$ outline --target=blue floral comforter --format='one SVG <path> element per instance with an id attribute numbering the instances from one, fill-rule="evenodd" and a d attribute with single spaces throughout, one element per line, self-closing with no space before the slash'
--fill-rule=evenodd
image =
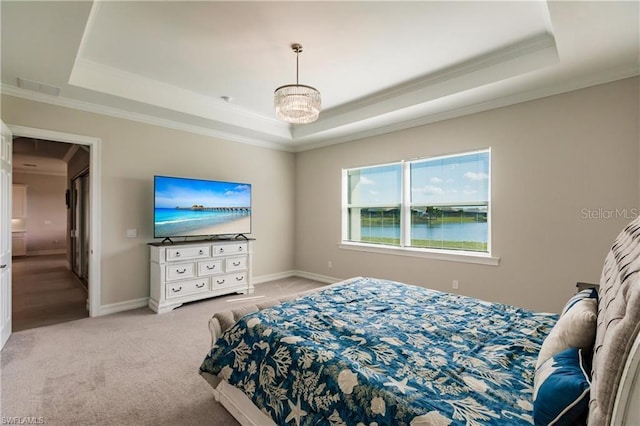
<path id="1" fill-rule="evenodd" d="M 200 370 L 223 378 L 241 390 L 278 424 L 372 425 L 532 424 L 532 391 L 535 362 L 541 343 L 557 320 L 557 315 L 535 313 L 528 310 L 379 279 L 361 278 L 277 306 L 247 315 L 225 332 L 206 357 Z"/>

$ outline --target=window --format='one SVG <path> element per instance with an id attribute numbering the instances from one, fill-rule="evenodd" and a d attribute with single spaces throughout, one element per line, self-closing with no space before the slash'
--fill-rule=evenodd
<path id="1" fill-rule="evenodd" d="M 411 250 L 471 252 L 478 254 L 490 254 L 490 149 L 468 153 L 343 170 L 343 242 L 358 243 L 403 248 Z"/>

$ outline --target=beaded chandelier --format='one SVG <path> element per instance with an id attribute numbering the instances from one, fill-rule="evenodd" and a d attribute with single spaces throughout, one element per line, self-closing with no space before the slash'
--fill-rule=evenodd
<path id="1" fill-rule="evenodd" d="M 299 72 L 298 61 L 299 53 L 302 52 L 302 45 L 297 43 L 291 45 L 292 50 L 296 53 L 296 84 L 283 85 L 275 90 L 274 95 L 274 105 L 277 117 L 284 121 L 295 124 L 304 124 L 313 122 L 317 120 L 321 109 L 321 99 L 319 91 L 313 87 L 299 84 L 298 80 Z"/>

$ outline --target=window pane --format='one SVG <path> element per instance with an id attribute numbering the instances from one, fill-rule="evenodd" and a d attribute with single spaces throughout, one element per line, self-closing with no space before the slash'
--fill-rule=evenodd
<path id="1" fill-rule="evenodd" d="M 474 206 L 414 206 L 411 210 L 411 246 L 415 247 L 487 252 L 488 248 L 487 243 L 488 239 L 487 204 Z"/>
<path id="2" fill-rule="evenodd" d="M 422 204 L 427 205 L 449 205 L 488 202 L 489 176 L 489 152 L 482 152 L 472 154 L 448 157 L 411 163 L 411 201 L 412 205 Z"/>
<path id="3" fill-rule="evenodd" d="M 352 241 L 400 246 L 400 207 L 391 208 L 348 208 L 349 220 L 348 240 Z"/>
<path id="4" fill-rule="evenodd" d="M 348 203 L 351 205 L 396 205 L 401 203 L 401 190 L 402 168 L 400 164 L 393 164 L 390 165 L 351 170 L 348 171 Z"/>
<path id="5" fill-rule="evenodd" d="M 411 239 L 409 246 L 420 247 L 488 252 L 488 228 L 487 217 L 489 197 L 489 152 L 475 153 L 415 162 L 410 165 L 411 192 Z"/>

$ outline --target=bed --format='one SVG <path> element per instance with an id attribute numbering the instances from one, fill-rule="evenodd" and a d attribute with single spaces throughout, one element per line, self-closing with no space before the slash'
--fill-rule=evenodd
<path id="1" fill-rule="evenodd" d="M 640 219 L 631 223 L 619 235 L 606 259 L 598 289 L 584 289 L 568 302 L 561 314 L 539 313 L 516 307 L 449 294 L 387 280 L 358 277 L 328 286 L 321 290 L 263 302 L 234 311 L 219 313 L 211 318 L 212 346 L 199 371 L 214 388 L 214 395 L 241 424 L 431 425 L 538 424 L 640 425 L 639 341 L 640 317 Z"/>

